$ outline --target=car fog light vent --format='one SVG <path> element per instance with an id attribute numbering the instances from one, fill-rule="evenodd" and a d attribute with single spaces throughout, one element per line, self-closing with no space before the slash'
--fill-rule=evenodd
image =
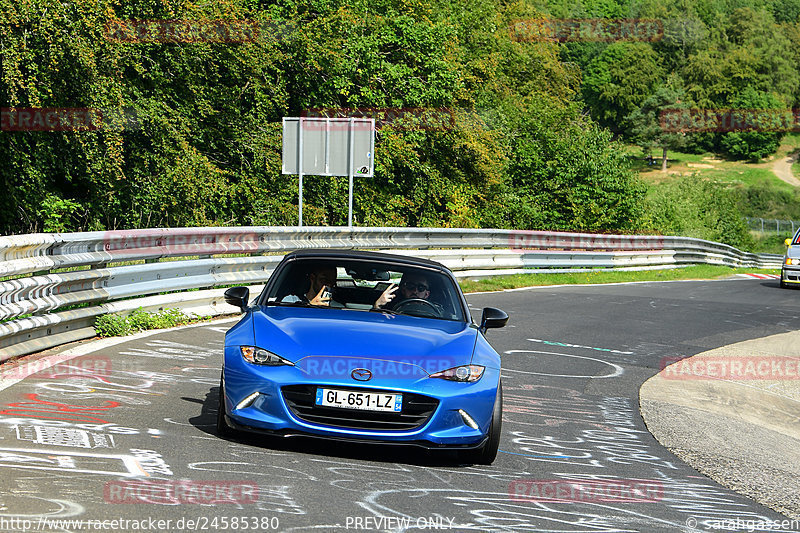
<path id="1" fill-rule="evenodd" d="M 474 429 L 479 429 L 479 426 L 471 416 L 463 410 L 459 409 L 458 411 L 462 418 L 465 424 Z"/>
<path id="2" fill-rule="evenodd" d="M 255 392 L 248 396 L 236 405 L 236 409 L 242 409 L 251 406 L 256 399 L 257 399 L 260 394 L 259 392 Z"/>

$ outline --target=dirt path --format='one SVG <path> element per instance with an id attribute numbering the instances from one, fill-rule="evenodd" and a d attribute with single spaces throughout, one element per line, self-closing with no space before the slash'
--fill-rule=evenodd
<path id="1" fill-rule="evenodd" d="M 800 186 L 800 181 L 792 174 L 792 164 L 798 159 L 798 155 L 800 155 L 800 151 L 795 151 L 775 160 L 772 167 L 773 172 L 783 181 L 794 186 Z"/>

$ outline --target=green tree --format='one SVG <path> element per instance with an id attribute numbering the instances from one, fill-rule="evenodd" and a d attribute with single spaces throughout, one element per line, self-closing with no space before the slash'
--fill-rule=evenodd
<path id="1" fill-rule="evenodd" d="M 773 92 L 789 106 L 795 100 L 800 82 L 800 77 L 795 63 L 796 53 L 785 30 L 778 26 L 770 14 L 764 9 L 748 8 L 736 9 L 717 23 L 723 25 L 722 35 L 714 35 L 704 42 L 704 46 L 689 56 L 680 71 L 687 90 L 687 96 L 702 108 L 715 108 L 725 106 L 748 86 L 764 92 Z"/>
<path id="2" fill-rule="evenodd" d="M 646 98 L 650 96 L 663 76 L 663 71 L 659 63 L 659 58 L 649 43 L 635 42 L 617 42 L 607 48 L 589 64 L 585 72 L 583 82 L 583 91 L 584 97 L 591 110 L 594 117 L 603 125 L 615 132 L 621 132 L 626 129 L 625 118 L 642 104 Z"/>
<path id="3" fill-rule="evenodd" d="M 731 127 L 743 127 L 743 131 L 733 131 L 722 135 L 720 143 L 724 151 L 731 157 L 748 159 L 755 162 L 777 150 L 783 137 L 786 133 L 787 124 L 791 124 L 791 111 L 787 110 L 781 100 L 771 94 L 748 87 L 731 102 Z"/>
<path id="4" fill-rule="evenodd" d="M 374 179 L 356 179 L 355 223 L 377 225 L 503 226 L 614 229 L 636 227 L 642 197 L 609 135 L 580 113 L 580 66 L 561 62 L 558 43 L 516 41 L 507 29 L 514 20 L 542 17 L 543 13 L 527 1 L 476 0 L 470 3 L 420 0 L 303 0 L 265 5 L 242 0 L 222 0 L 210 3 L 93 0 L 24 2 L 0 0 L 0 96 L 4 107 L 71 107 L 136 112 L 135 123 L 93 131 L 0 132 L 0 150 L 4 155 L 0 182 L 8 191 L 0 200 L 0 227 L 4 233 L 50 230 L 94 230 L 156 226 L 242 224 L 294 224 L 297 216 L 296 177 L 281 175 L 281 118 L 323 108 L 443 108 L 453 117 L 440 127 L 421 128 L 398 122 L 380 129 L 376 146 Z M 291 22 L 291 31 L 246 42 L 122 42 L 110 38 L 105 27 L 111 20 L 256 20 L 268 27 Z M 343 224 L 346 220 L 347 179 L 309 176 L 305 184 L 305 217 L 312 224 Z M 607 86 L 608 105 L 618 106 L 621 119 L 648 91 L 634 78 L 618 96 Z M 591 16 L 623 16 L 627 7 L 616 0 L 595 0 L 582 11 Z M 606 58 L 613 75 L 626 75 L 617 67 L 614 44 Z M 624 63 L 648 47 L 621 48 Z M 605 45 L 600 45 L 585 58 L 592 61 Z M 533 174 L 546 180 L 541 184 L 530 178 Z"/>
<path id="5" fill-rule="evenodd" d="M 550 106 L 545 102 L 540 102 L 532 113 L 517 126 L 521 133 L 513 147 L 513 157 L 509 170 L 515 195 L 508 199 L 513 214 L 515 227 L 604 231 L 634 230 L 638 227 L 645 188 L 628 168 L 623 151 L 611 141 L 611 134 L 585 118 L 581 118 L 572 110 L 559 110 Z"/>
<path id="6" fill-rule="evenodd" d="M 687 107 L 683 100 L 684 96 L 682 90 L 667 86 L 658 88 L 640 107 L 630 114 L 626 120 L 631 126 L 627 134 L 628 138 L 639 145 L 648 153 L 654 148 L 659 148 L 662 152 L 661 172 L 667 172 L 667 156 L 668 150 L 677 150 L 686 147 L 686 137 L 684 133 L 672 131 L 664 127 L 670 114 L 674 114 Z"/>
<path id="7" fill-rule="evenodd" d="M 800 21 L 800 0 L 774 0 L 770 6 L 770 11 L 775 20 L 779 23 L 787 23 L 794 24 Z"/>

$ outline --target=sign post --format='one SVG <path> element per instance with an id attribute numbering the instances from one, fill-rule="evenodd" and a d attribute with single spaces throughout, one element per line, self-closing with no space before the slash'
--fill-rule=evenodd
<path id="1" fill-rule="evenodd" d="M 349 182 L 348 205 L 348 228 L 352 226 L 354 176 L 372 177 L 374 173 L 374 145 L 375 119 L 353 118 L 283 117 L 282 174 L 298 174 L 298 205 L 299 209 L 298 226 L 303 227 L 303 201 L 302 188 L 304 175 L 337 176 L 347 176 Z"/>
<path id="2" fill-rule="evenodd" d="M 303 187 L 303 174 L 302 170 L 303 164 L 303 118 L 301 117 L 298 121 L 297 150 L 297 171 L 299 179 L 298 182 L 299 191 L 298 198 L 298 226 L 302 228 L 303 222 L 303 197 L 302 193 Z"/>

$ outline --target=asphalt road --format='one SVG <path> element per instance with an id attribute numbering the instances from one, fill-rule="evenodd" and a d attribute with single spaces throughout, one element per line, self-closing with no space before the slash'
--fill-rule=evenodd
<path id="1" fill-rule="evenodd" d="M 639 416 L 638 391 L 641 384 L 660 369 L 661 359 L 690 355 L 735 342 L 800 329 L 800 291 L 779 290 L 777 280 L 739 280 L 555 287 L 468 296 L 476 318 L 487 304 L 505 309 L 511 317 L 508 328 L 490 331 L 488 337 L 503 358 L 505 403 L 502 449 L 492 467 L 458 465 L 451 456 L 430 456 L 418 450 L 297 440 L 273 441 L 254 436 L 225 441 L 214 434 L 223 333 L 234 322 L 217 322 L 131 339 L 115 339 L 97 351 L 42 369 L 45 365 L 99 345 L 88 344 L 25 360 L 17 367 L 3 367 L 0 395 L 0 531 L 356 531 L 555 531 L 564 532 L 787 531 L 800 529 L 800 524 L 776 524 L 783 516 L 725 488 L 688 467 L 654 440 Z M 567 489 L 578 480 L 586 490 Z"/>

